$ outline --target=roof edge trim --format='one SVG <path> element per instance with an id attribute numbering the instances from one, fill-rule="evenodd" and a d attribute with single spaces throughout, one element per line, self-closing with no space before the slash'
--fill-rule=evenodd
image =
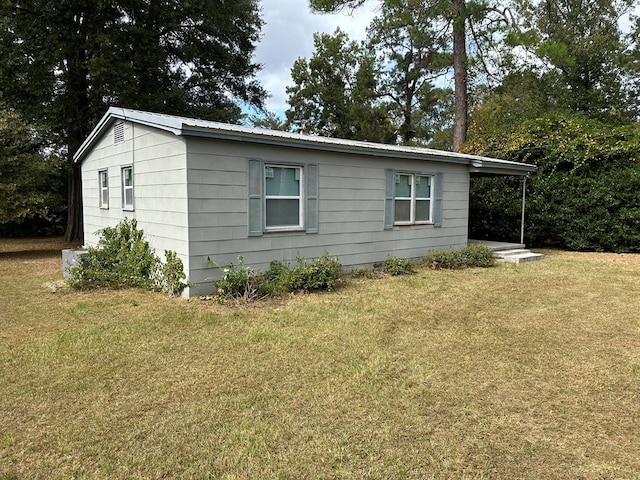
<path id="1" fill-rule="evenodd" d="M 110 107 L 76 152 L 73 158 L 74 162 L 80 162 L 113 121 L 119 119 L 138 123 L 170 132 L 176 135 L 212 138 L 230 141 L 237 141 L 311 150 L 372 156 L 377 157 L 398 158 L 427 161 L 437 161 L 445 163 L 467 165 L 471 173 L 484 173 L 512 175 L 526 175 L 537 170 L 536 166 L 522 163 L 474 155 L 416 147 L 409 147 L 298 134 L 289 132 L 275 131 L 190 118 L 115 107 Z"/>

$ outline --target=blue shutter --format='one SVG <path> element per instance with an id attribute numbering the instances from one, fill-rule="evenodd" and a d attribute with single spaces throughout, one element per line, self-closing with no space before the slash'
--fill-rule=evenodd
<path id="1" fill-rule="evenodd" d="M 443 188 L 444 184 L 443 179 L 443 173 L 436 173 L 435 178 L 434 201 L 434 212 L 433 210 L 434 220 L 433 218 L 434 227 L 442 227 L 443 217 Z"/>
<path id="2" fill-rule="evenodd" d="M 248 168 L 248 236 L 262 236 L 264 231 L 263 222 L 263 173 L 264 169 L 262 160 L 257 159 L 249 159 Z"/>
<path id="3" fill-rule="evenodd" d="M 387 169 L 385 172 L 385 195 L 384 218 L 384 229 L 391 229 L 393 228 L 395 213 L 394 203 L 395 191 L 395 170 L 391 169 Z"/>
<path id="4" fill-rule="evenodd" d="M 318 191 L 319 189 L 318 184 L 319 180 L 318 175 L 318 166 L 315 164 L 309 164 L 304 167 L 305 187 L 305 228 L 307 233 L 318 233 Z"/>

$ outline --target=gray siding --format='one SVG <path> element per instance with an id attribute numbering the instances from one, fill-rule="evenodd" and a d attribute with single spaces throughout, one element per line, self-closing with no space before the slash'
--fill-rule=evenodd
<path id="1" fill-rule="evenodd" d="M 85 246 L 95 246 L 99 237 L 97 231 L 107 226 L 114 226 L 124 218 L 137 218 L 139 228 L 144 230 L 146 238 L 162 259 L 164 250 L 175 250 L 188 268 L 189 254 L 187 211 L 187 182 L 185 138 L 142 125 L 125 122 L 125 142 L 114 143 L 113 128 L 107 130 L 84 159 L 82 164 Z M 133 165 L 134 181 L 134 211 L 122 210 L 121 167 Z M 109 209 L 99 207 L 99 190 L 98 171 L 108 169 L 109 185 Z"/>
<path id="2" fill-rule="evenodd" d="M 344 266 L 369 265 L 391 257 L 418 258 L 435 249 L 462 249 L 467 242 L 468 198 L 469 179 L 468 166 L 411 160 L 394 160 L 358 155 L 332 153 L 228 141 L 219 141 L 190 137 L 187 142 L 189 198 L 190 254 L 190 281 L 204 284 L 192 288 L 191 294 L 211 291 L 210 279 L 219 275 L 219 270 L 208 266 L 208 257 L 221 266 L 238 262 L 237 257 L 242 254 L 245 263 L 263 271 L 267 269 L 271 260 L 294 262 L 296 257 L 315 258 L 326 252 L 338 256 Z M 250 237 L 248 231 L 248 158 L 259 158 L 269 163 L 313 163 L 318 165 L 319 183 L 319 229 L 317 235 L 298 232 L 266 233 L 262 236 Z M 432 174 L 443 173 L 443 223 L 441 229 L 430 225 L 398 226 L 384 230 L 385 172 L 388 168 L 404 171 Z"/>

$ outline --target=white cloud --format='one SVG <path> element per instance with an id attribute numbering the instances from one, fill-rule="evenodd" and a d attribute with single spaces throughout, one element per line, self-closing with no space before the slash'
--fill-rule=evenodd
<path id="1" fill-rule="evenodd" d="M 335 14 L 312 14 L 307 0 L 262 0 L 262 17 L 265 22 L 262 32 L 263 36 L 256 50 L 254 61 L 263 65 L 263 69 L 258 75 L 258 79 L 271 95 L 266 103 L 269 110 L 282 115 L 287 106 L 286 86 L 291 83 L 290 70 L 295 60 L 300 57 L 309 58 L 313 53 L 313 34 L 317 32 L 333 33 L 338 26 L 349 35 L 352 40 L 364 39 L 366 28 L 375 14 L 376 0 L 370 0 L 363 6 L 353 12 L 343 12 Z"/>

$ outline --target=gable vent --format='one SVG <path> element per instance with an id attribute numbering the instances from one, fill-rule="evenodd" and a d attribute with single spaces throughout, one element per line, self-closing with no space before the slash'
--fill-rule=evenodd
<path id="1" fill-rule="evenodd" d="M 114 125 L 113 131 L 114 139 L 114 143 L 119 143 L 124 142 L 124 122 L 119 122 Z"/>

